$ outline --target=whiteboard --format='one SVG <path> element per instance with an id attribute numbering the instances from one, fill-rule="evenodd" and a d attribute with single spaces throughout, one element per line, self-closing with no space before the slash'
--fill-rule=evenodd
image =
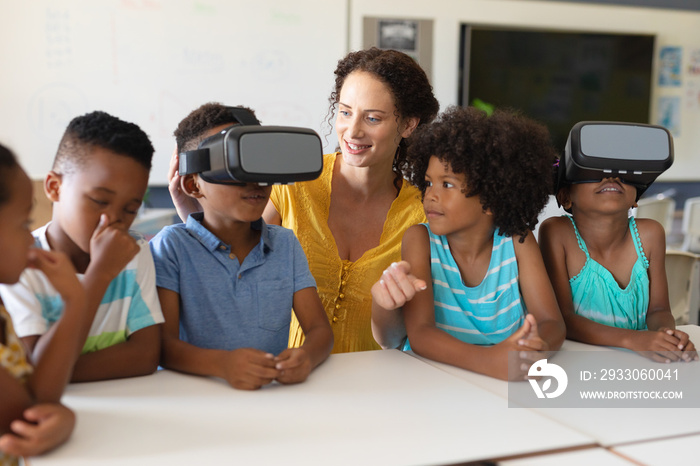
<path id="1" fill-rule="evenodd" d="M 347 1 L 285 0 L 32 0 L 28 2 L 0 0 L 0 141 L 14 150 L 30 176 L 41 179 L 51 167 L 58 143 L 68 123 L 73 117 L 95 110 L 102 110 L 120 118 L 137 124 L 147 133 L 156 149 L 150 184 L 165 185 L 169 159 L 175 146 L 173 132 L 178 122 L 192 110 L 205 102 L 216 101 L 231 105 L 245 105 L 253 108 L 263 124 L 310 127 L 320 133 L 327 152 L 336 146 L 336 138 L 324 124 L 337 61 L 346 53 Z"/>

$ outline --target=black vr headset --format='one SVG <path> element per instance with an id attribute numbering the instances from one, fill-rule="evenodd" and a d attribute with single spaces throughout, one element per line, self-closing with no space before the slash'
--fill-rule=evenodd
<path id="1" fill-rule="evenodd" d="M 659 175 L 673 164 L 673 140 L 668 130 L 659 126 L 634 123 L 585 121 L 575 124 L 569 134 L 564 155 L 559 161 L 556 179 L 555 194 L 563 185 L 600 181 L 605 178 L 619 177 L 624 183 L 637 187 L 637 200 Z"/>
<path id="2" fill-rule="evenodd" d="M 315 131 L 305 128 L 277 126 L 262 126 L 249 109 L 238 107 L 228 107 L 234 120 L 240 123 L 203 140 L 196 149 L 179 154 L 179 176 L 197 173 L 207 182 L 217 184 L 241 185 L 247 183 L 272 184 L 284 184 L 315 179 L 321 174 L 323 163 L 321 140 Z"/>

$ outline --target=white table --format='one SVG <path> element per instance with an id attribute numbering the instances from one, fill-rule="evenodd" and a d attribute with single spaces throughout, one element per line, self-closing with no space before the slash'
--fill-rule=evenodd
<path id="1" fill-rule="evenodd" d="M 272 385 L 255 392 L 237 391 L 219 380 L 163 371 L 151 376 L 113 381 L 70 385 L 64 398 L 65 403 L 77 411 L 78 425 L 70 442 L 48 455 L 30 460 L 31 466 L 227 464 L 381 464 L 385 465 L 444 464 L 541 452 L 594 445 L 593 438 L 529 410 L 508 408 L 506 400 L 397 350 L 332 355 L 304 384 L 290 386 Z"/>
<path id="2" fill-rule="evenodd" d="M 538 455 L 525 458 L 503 461 L 498 463 L 499 466 L 559 466 L 563 465 L 570 466 L 631 466 L 638 463 L 633 462 L 615 453 L 603 448 L 598 447 L 543 455 Z"/>
<path id="3" fill-rule="evenodd" d="M 616 409 L 572 409 L 538 409 L 537 411 L 565 425 L 575 428 L 581 432 L 593 436 L 601 446 L 610 446 L 633 442 L 679 436 L 695 433 L 700 433 L 700 416 L 694 415 L 698 410 L 694 409 L 688 410 L 671 408 L 639 409 L 620 408 Z M 700 345 L 700 327 L 691 325 L 679 326 L 679 328 L 689 334 L 690 338 L 696 345 Z M 568 349 L 582 350 L 584 346 L 593 347 L 574 342 Z M 698 380 L 698 390 L 700 390 L 700 380 Z M 700 364 L 700 362 L 693 362 L 690 364 Z M 700 453 L 695 458 L 700 458 Z"/>
<path id="4" fill-rule="evenodd" d="M 652 466 L 657 465 L 662 466 L 666 466 L 670 464 L 698 464 L 700 461 L 700 435 L 690 435 L 648 442 L 613 447 L 612 451 L 643 464 Z M 698 413 L 693 413 L 683 417 L 686 418 Z"/>
<path id="5" fill-rule="evenodd" d="M 700 433 L 700 416 L 695 409 L 690 411 L 682 409 L 669 408 L 643 409 L 625 408 L 605 409 L 558 408 L 556 409 L 533 409 L 537 412 L 561 424 L 594 438 L 598 444 L 605 447 L 629 443 Z M 413 356 L 447 373 L 451 374 L 501 397 L 507 399 L 508 395 L 508 383 L 451 366 L 422 358 L 414 354 Z M 597 351 L 597 347 L 567 340 L 562 347 L 562 351 Z M 688 333 L 695 345 L 700 345 L 700 327 L 692 325 L 679 326 L 678 328 Z M 700 444 L 694 458 L 700 460 Z M 698 380 L 698 390 L 700 390 L 700 380 Z"/>

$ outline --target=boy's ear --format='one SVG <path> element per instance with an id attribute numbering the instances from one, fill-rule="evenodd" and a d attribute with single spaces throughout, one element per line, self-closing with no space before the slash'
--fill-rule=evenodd
<path id="1" fill-rule="evenodd" d="M 183 192 L 188 196 L 195 198 L 201 198 L 203 195 L 199 188 L 199 180 L 196 174 L 189 174 L 182 177 L 180 181 L 180 187 Z"/>
<path id="2" fill-rule="evenodd" d="M 62 175 L 58 174 L 53 171 L 49 171 L 44 181 L 44 191 L 47 198 L 53 202 L 58 202 L 60 195 L 60 190 L 62 183 Z"/>

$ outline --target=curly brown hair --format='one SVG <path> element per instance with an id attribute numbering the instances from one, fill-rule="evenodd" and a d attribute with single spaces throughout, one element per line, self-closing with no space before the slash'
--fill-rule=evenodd
<path id="1" fill-rule="evenodd" d="M 449 164 L 453 172 L 465 174 L 465 185 L 462 189 L 466 197 L 478 195 L 484 210 L 488 209 L 492 212 L 494 225 L 506 236 L 520 235 L 522 242 L 528 231 L 534 228 L 552 190 L 552 166 L 558 157 L 546 127 L 526 117 L 510 111 L 497 110 L 490 116 L 474 107 L 450 107 L 431 124 L 417 130 L 410 139 L 405 176 L 425 194 L 426 187 L 425 176 L 431 155 L 437 156 L 441 161 Z"/>
<path id="2" fill-rule="evenodd" d="M 228 107 L 220 103 L 214 102 L 210 102 L 202 105 L 194 110 L 183 119 L 173 133 L 176 139 L 177 148 L 178 152 L 182 152 L 197 149 L 198 145 L 205 137 L 205 133 L 216 127 L 224 125 L 232 125 L 239 124 Z M 253 110 L 246 107 L 241 108 L 245 108 L 254 114 Z"/>
<path id="3" fill-rule="evenodd" d="M 338 62 L 335 72 L 335 87 L 329 98 L 330 105 L 327 120 L 330 126 L 335 114 L 335 108 L 339 101 L 340 93 L 346 78 L 354 71 L 361 71 L 371 73 L 388 86 L 391 91 L 396 108 L 395 118 L 419 118 L 419 127 L 429 123 L 435 118 L 439 109 L 439 104 L 432 91 L 432 87 L 425 72 L 415 60 L 406 54 L 395 50 L 385 50 L 373 47 L 369 49 L 352 52 L 348 54 Z M 406 149 L 406 143 L 402 138 L 394 164 L 394 169 L 398 176 L 405 165 Z"/>

